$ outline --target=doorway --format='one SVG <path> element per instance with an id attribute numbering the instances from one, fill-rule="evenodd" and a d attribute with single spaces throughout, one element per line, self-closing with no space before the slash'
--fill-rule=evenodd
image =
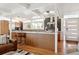
<path id="1" fill-rule="evenodd" d="M 78 25 L 79 21 L 79 18 L 68 18 L 64 19 L 64 26 L 65 24 L 64 29 L 64 36 L 65 34 L 64 43 L 64 53 L 67 54 L 71 54 L 78 51 L 78 47 L 79 37 L 78 35 L 79 31 L 79 26 L 78 28 L 79 24 Z"/>

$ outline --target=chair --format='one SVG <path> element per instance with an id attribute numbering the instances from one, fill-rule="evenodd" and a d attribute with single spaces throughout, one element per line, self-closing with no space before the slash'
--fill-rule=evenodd
<path id="1" fill-rule="evenodd" d="M 0 55 L 10 51 L 16 51 L 17 49 L 17 41 L 15 40 L 9 40 L 9 43 L 0 45 Z"/>

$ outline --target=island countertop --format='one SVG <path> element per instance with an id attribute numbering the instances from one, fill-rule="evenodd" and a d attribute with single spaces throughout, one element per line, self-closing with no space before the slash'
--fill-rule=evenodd
<path id="1" fill-rule="evenodd" d="M 55 34 L 55 32 L 45 31 L 22 31 L 12 30 L 12 32 L 23 33 L 30 33 L 41 34 Z"/>

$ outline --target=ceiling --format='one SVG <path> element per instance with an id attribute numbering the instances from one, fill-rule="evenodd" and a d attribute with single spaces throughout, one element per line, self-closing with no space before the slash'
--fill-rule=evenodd
<path id="1" fill-rule="evenodd" d="M 43 15 L 44 12 L 49 11 L 53 11 L 57 9 L 58 12 L 60 16 L 63 16 L 65 14 L 74 14 L 74 13 L 78 14 L 79 12 L 79 4 L 77 3 L 56 3 L 58 4 L 54 3 L 0 3 L 0 16 L 10 16 L 14 17 L 18 16 L 19 17 L 27 17 L 25 18 L 29 19 L 34 16 L 39 15 L 39 16 Z"/>
<path id="2" fill-rule="evenodd" d="M 59 5 L 62 7 L 60 7 L 62 10 L 63 14 L 79 14 L 79 3 L 63 3 Z"/>
<path id="3" fill-rule="evenodd" d="M 40 4 L 34 3 L 29 4 L 27 3 L 1 3 L 0 6 L 0 15 L 3 16 L 17 16 L 26 17 L 30 17 L 36 15 L 40 15 L 44 12 L 48 10 L 52 10 L 55 9 L 51 7 L 55 7 L 53 5 L 55 4 L 47 4 L 49 3 L 45 4 L 41 3 Z"/>

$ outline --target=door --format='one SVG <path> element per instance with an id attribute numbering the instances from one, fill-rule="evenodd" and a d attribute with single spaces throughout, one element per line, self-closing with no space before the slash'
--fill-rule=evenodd
<path id="1" fill-rule="evenodd" d="M 79 36 L 78 38 L 79 26 L 79 19 L 77 18 L 67 18 L 69 19 L 65 19 L 65 38 L 66 46 L 65 44 L 66 48 L 66 54 L 70 54 L 75 52 L 78 51 L 78 42 Z"/>

